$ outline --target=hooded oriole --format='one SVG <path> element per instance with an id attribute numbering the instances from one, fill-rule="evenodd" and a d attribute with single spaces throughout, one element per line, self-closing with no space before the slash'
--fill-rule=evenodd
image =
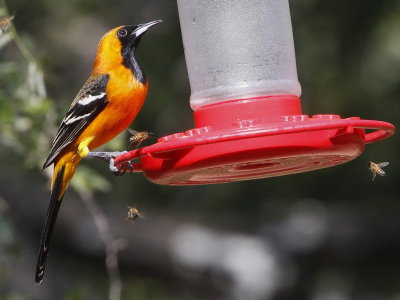
<path id="1" fill-rule="evenodd" d="M 49 155 L 42 168 L 46 168 L 54 163 L 54 171 L 51 186 L 51 196 L 42 236 L 35 278 L 36 283 L 42 282 L 50 240 L 60 206 L 66 189 L 81 159 L 85 157 L 90 151 L 109 141 L 129 126 L 141 108 L 147 93 L 148 85 L 145 73 L 135 58 L 135 52 L 142 36 L 150 27 L 162 21 L 158 20 L 135 26 L 130 25 L 116 27 L 105 34 L 99 43 L 91 75 L 79 92 L 71 105 L 58 130 Z"/>

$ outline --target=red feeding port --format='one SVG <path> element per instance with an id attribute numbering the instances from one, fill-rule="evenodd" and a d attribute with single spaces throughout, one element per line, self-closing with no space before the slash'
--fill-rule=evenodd
<path id="1" fill-rule="evenodd" d="M 221 1 L 215 6 L 215 1 L 193 0 L 177 0 L 187 67 L 191 89 L 190 104 L 194 111 L 195 128 L 160 138 L 156 144 L 128 152 L 115 158 L 114 163 L 122 172 L 127 162 L 131 162 L 135 171 L 142 172 L 151 182 L 167 185 L 191 185 L 221 183 L 278 176 L 303 172 L 334 166 L 354 159 L 362 153 L 366 144 L 386 138 L 393 134 L 394 126 L 385 122 L 370 120 L 363 120 L 358 117 L 345 118 L 332 114 L 323 114 L 310 116 L 302 114 L 300 99 L 301 89 L 297 76 L 291 20 L 288 1 Z"/>
<path id="2" fill-rule="evenodd" d="M 204 106 L 194 113 L 196 128 L 160 138 L 156 144 L 131 151 L 119 156 L 114 160 L 117 167 L 138 158 L 139 162 L 133 164 L 136 171 L 143 172 L 148 179 L 154 183 L 168 185 L 190 185 L 219 183 L 262 178 L 298 173 L 334 166 L 354 159 L 362 153 L 366 144 L 390 137 L 394 132 L 394 126 L 386 122 L 370 120 L 362 120 L 356 117 L 342 119 L 337 115 L 329 115 L 323 114 L 310 117 L 301 113 L 300 99 L 296 96 L 289 95 L 285 96 L 271 96 L 228 101 Z M 366 133 L 368 129 L 374 131 Z"/>

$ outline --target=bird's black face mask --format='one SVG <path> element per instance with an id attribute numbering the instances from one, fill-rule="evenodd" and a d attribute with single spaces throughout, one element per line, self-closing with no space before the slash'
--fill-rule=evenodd
<path id="1" fill-rule="evenodd" d="M 137 80 L 144 84 L 146 81 L 146 76 L 143 69 L 138 63 L 135 57 L 135 53 L 138 45 L 142 37 L 147 30 L 153 26 L 161 22 L 161 20 L 156 20 L 148 23 L 137 25 L 127 25 L 120 28 L 117 32 L 117 36 L 121 43 L 121 55 L 123 59 L 123 65 L 131 70 Z"/>

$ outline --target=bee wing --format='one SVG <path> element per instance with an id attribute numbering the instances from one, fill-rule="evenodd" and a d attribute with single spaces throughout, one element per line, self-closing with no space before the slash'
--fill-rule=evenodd
<path id="1" fill-rule="evenodd" d="M 129 128 L 127 129 L 130 134 L 133 135 L 135 135 L 139 132 L 133 129 Z"/>
<path id="2" fill-rule="evenodd" d="M 390 162 L 380 162 L 382 163 L 377 163 L 377 166 L 381 168 L 385 167 L 390 164 L 388 163 Z"/>

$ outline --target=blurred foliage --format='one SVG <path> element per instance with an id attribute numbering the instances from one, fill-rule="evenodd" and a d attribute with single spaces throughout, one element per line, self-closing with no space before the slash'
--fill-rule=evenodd
<path id="1" fill-rule="evenodd" d="M 223 276 L 221 270 L 213 272 L 208 268 L 192 275 L 173 264 L 163 250 L 170 236 L 164 231 L 176 224 L 187 222 L 199 224 L 227 234 L 241 234 L 264 239 L 275 246 L 289 274 L 269 299 L 398 299 L 399 295 L 400 207 L 397 183 L 400 178 L 398 159 L 400 144 L 396 135 L 390 139 L 367 147 L 363 156 L 352 162 L 326 170 L 269 179 L 210 186 L 180 187 L 155 186 L 138 174 L 115 178 L 109 172 L 106 164 L 88 158 L 80 167 L 71 186 L 81 192 L 94 194 L 118 233 L 133 245 L 122 257 L 123 299 L 229 299 L 233 283 Z M 15 16 L 9 33 L 0 36 L 0 162 L 3 171 L 0 175 L 0 299 L 105 299 L 107 294 L 107 277 L 103 264 L 103 252 L 97 249 L 96 232 L 90 219 L 79 204 L 73 191 L 68 192 L 56 229 L 56 235 L 49 260 L 48 281 L 37 287 L 32 283 L 37 246 L 47 205 L 48 179 L 41 170 L 58 125 L 75 95 L 89 74 L 97 43 L 102 34 L 114 26 L 163 18 L 163 24 L 144 38 L 137 55 L 150 80 L 149 95 L 141 113 L 133 125 L 135 129 L 155 132 L 158 137 L 193 127 L 188 100 L 190 93 L 183 54 L 176 3 L 162 0 L 106 0 L 38 1 L 8 0 L 9 12 Z M 299 79 L 302 85 L 303 112 L 307 114 L 330 113 L 398 123 L 400 107 L 400 2 L 393 0 L 358 0 L 352 1 L 290 0 Z M 318 216 L 327 224 L 320 241 L 308 249 L 294 250 L 293 235 L 302 237 L 301 226 L 318 223 Z M 390 161 L 386 178 L 378 178 L 373 184 L 365 164 L 369 161 Z M 134 205 L 144 212 L 147 220 L 124 223 L 127 205 Z M 127 149 L 127 136 L 123 134 L 105 147 L 111 150 Z M 9 14 L 0 0 L 0 16 Z"/>
<path id="2" fill-rule="evenodd" d="M 51 132 L 53 124 L 49 124 L 54 113 L 52 113 L 52 102 L 46 98 L 46 92 L 44 86 L 43 75 L 36 62 L 30 53 L 22 43 L 14 27 L 11 22 L 9 30 L 0 36 L 2 47 L 14 41 L 19 54 L 5 62 L 1 62 L 1 77 L 2 83 L 0 93 L 1 116 L 0 121 L 1 130 L 0 133 L 0 145 L 9 147 L 26 160 L 27 164 L 31 165 L 38 162 L 42 151 L 49 147 L 48 134 L 46 137 L 47 128 Z"/>

